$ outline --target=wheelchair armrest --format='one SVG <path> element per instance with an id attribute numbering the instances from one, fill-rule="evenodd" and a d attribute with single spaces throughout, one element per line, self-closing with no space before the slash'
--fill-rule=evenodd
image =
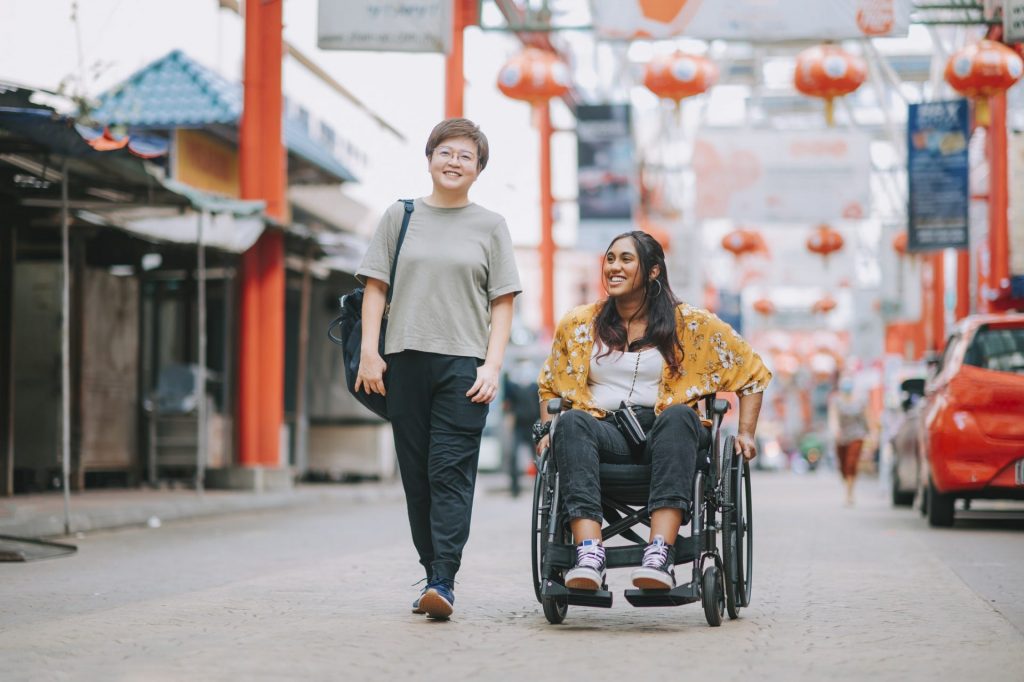
<path id="1" fill-rule="evenodd" d="M 724 399 L 715 399 L 713 409 L 715 414 L 723 416 L 728 412 L 730 408 L 730 404 L 728 400 Z"/>
<path id="2" fill-rule="evenodd" d="M 546 409 L 548 414 L 552 415 L 556 415 L 563 411 L 571 408 L 572 401 L 564 398 L 553 398 L 548 401 Z"/>

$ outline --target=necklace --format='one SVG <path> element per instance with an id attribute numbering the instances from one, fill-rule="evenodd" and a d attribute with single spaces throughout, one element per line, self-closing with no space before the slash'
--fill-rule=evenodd
<path id="1" fill-rule="evenodd" d="M 625 401 L 627 405 L 632 405 L 631 398 L 634 392 L 638 374 L 639 367 L 642 351 L 638 351 L 636 354 L 636 362 L 633 375 L 630 391 Z"/>

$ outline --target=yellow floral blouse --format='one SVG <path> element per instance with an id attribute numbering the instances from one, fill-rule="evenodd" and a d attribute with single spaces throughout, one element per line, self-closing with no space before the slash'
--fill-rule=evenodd
<path id="1" fill-rule="evenodd" d="M 759 356 L 733 328 L 709 311 L 683 304 L 676 310 L 676 326 L 683 348 L 679 374 L 674 376 L 665 362 L 654 412 L 659 413 L 671 405 L 683 403 L 695 408 L 702 396 L 718 392 L 733 392 L 743 395 L 764 392 L 773 376 Z M 583 409 L 599 418 L 606 415 L 605 411 L 594 406 L 588 380 L 595 335 L 594 322 L 601 306 L 600 302 L 577 307 L 565 316 L 558 325 L 550 354 L 539 375 L 539 397 L 542 402 L 558 397 L 571 400 L 575 409 Z"/>

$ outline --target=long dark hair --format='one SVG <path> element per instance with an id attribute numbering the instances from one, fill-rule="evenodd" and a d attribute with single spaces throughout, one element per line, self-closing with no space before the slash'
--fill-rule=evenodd
<path id="1" fill-rule="evenodd" d="M 607 297 L 595 319 L 596 341 L 606 349 L 597 357 L 604 357 L 615 351 L 631 351 L 653 346 L 658 349 L 673 374 L 679 372 L 679 357 L 675 351 L 683 351 L 676 329 L 675 312 L 679 302 L 669 285 L 664 251 L 661 245 L 648 233 L 640 231 L 629 231 L 614 237 L 606 250 L 606 255 L 616 241 L 630 237 L 636 248 L 644 287 L 642 303 L 638 313 L 647 310 L 647 326 L 645 335 L 627 347 L 627 326 L 618 311 L 613 298 Z M 653 280 L 650 276 L 654 266 L 658 266 L 658 275 Z"/>

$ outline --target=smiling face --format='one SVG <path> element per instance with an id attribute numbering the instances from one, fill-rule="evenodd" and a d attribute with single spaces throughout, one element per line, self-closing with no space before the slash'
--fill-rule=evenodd
<path id="1" fill-rule="evenodd" d="M 455 137 L 441 141 L 428 159 L 428 169 L 434 185 L 435 192 L 442 192 L 448 194 L 466 194 L 479 175 L 479 161 L 477 144 L 469 137 Z"/>
<path id="2" fill-rule="evenodd" d="M 634 295 L 643 297 L 645 277 L 654 277 L 658 275 L 659 268 L 655 265 L 649 273 L 645 273 L 634 240 L 630 237 L 623 237 L 613 242 L 606 253 L 603 269 L 603 274 L 605 286 L 610 296 L 616 298 Z"/>

